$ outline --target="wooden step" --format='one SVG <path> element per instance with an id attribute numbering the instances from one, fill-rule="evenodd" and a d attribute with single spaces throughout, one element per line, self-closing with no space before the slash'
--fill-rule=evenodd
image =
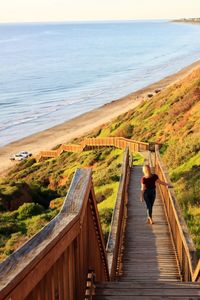
<path id="1" fill-rule="evenodd" d="M 117 299 L 119 300 L 123 299 L 125 300 L 134 299 L 132 300 L 139 299 L 143 300 L 150 299 L 174 299 L 200 300 L 200 284 L 198 283 L 165 282 L 166 283 L 152 282 L 136 282 L 114 282 L 98 284 L 96 286 L 96 295 L 92 298 L 95 300 L 113 300 Z"/>
<path id="2" fill-rule="evenodd" d="M 118 295 L 113 295 L 105 296 L 99 295 L 101 296 L 94 296 L 93 299 L 96 300 L 200 300 L 200 297 L 198 296 L 186 296 L 182 295 L 180 296 L 176 295 L 170 296 L 161 296 L 163 295 L 157 296 L 153 296 L 133 295 L 129 296 L 125 295 L 120 296 Z"/>

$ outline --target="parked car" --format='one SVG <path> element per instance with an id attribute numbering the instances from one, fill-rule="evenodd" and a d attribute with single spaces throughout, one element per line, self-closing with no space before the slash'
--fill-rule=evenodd
<path id="1" fill-rule="evenodd" d="M 33 153 L 31 153 L 27 151 L 21 151 L 18 153 L 14 154 L 10 156 L 10 160 L 22 161 L 23 160 L 33 155 L 31 154 Z"/>
<path id="2" fill-rule="evenodd" d="M 10 156 L 10 160 L 14 160 L 13 161 L 15 160 L 17 161 L 21 161 L 25 159 L 26 159 L 26 157 L 18 153 L 19 154 L 14 154 Z"/>
<path id="3" fill-rule="evenodd" d="M 32 156 L 32 153 L 31 153 L 27 151 L 20 151 L 19 154 L 25 156 L 25 157 L 29 157 Z"/>

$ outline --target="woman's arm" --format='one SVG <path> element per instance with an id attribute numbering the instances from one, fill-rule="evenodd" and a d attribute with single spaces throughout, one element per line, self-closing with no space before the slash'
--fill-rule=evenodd
<path id="1" fill-rule="evenodd" d="M 142 182 L 141 184 L 141 194 L 140 201 L 143 202 L 144 200 L 144 194 L 145 186 Z"/>
<path id="2" fill-rule="evenodd" d="M 167 188 L 172 188 L 173 186 L 168 183 L 165 182 L 160 180 L 161 179 L 157 179 L 156 182 L 157 183 L 158 183 L 162 185 L 169 187 Z"/>

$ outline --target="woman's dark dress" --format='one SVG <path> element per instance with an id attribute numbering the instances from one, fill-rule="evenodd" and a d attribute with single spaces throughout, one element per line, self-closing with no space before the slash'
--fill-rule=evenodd
<path id="1" fill-rule="evenodd" d="M 143 176 L 141 180 L 141 183 L 145 186 L 144 195 L 144 200 L 146 204 L 147 208 L 147 216 L 151 218 L 152 218 L 152 213 L 153 205 L 155 200 L 156 194 L 156 186 L 155 184 L 158 177 L 156 174 L 152 174 L 152 176 L 148 178 L 147 178 Z"/>

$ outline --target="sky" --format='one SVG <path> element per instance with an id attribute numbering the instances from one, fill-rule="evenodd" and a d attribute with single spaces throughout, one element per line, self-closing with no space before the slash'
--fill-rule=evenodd
<path id="1" fill-rule="evenodd" d="M 200 0 L 0 0 L 0 23 L 15 22 L 54 22 L 67 21 L 116 20 L 150 19 L 170 19 L 186 17 L 200 17 Z"/>

